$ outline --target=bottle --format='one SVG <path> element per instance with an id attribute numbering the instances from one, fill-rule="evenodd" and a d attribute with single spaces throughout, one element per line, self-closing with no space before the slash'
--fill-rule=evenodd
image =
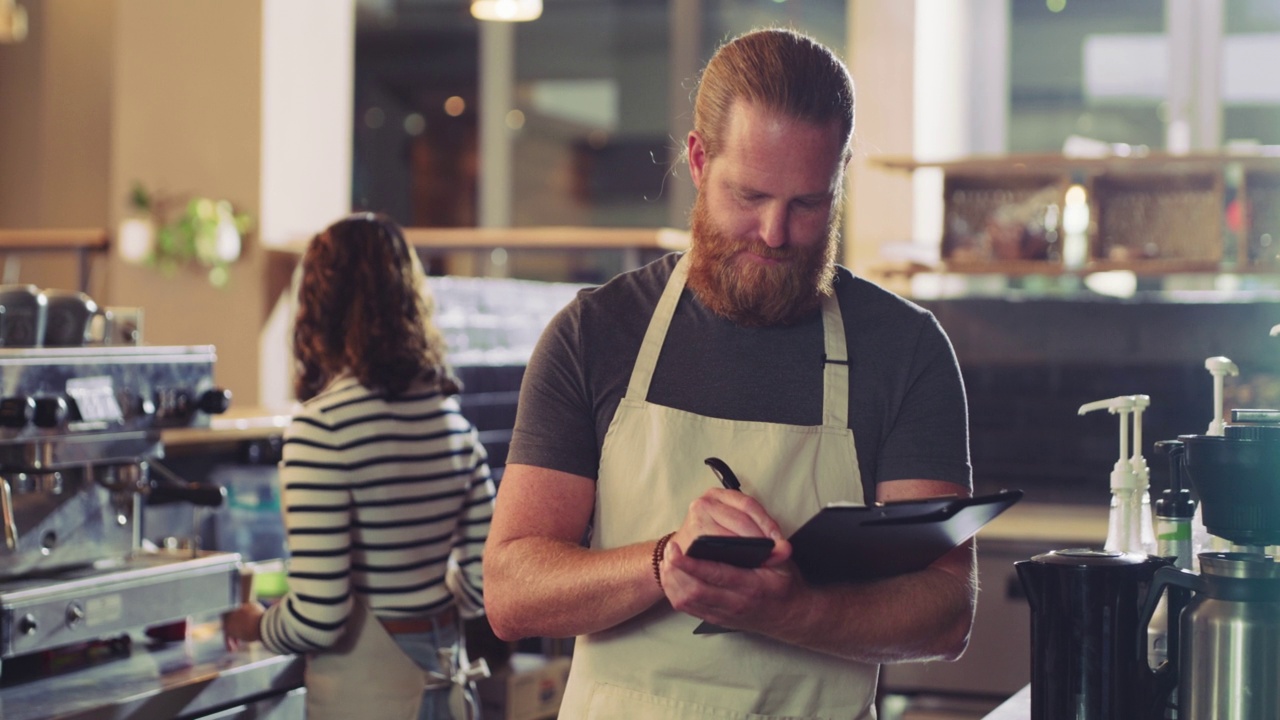
<path id="1" fill-rule="evenodd" d="M 1181 456 L 1184 451 L 1183 442 L 1176 440 L 1156 442 L 1155 448 L 1158 453 L 1167 454 L 1169 466 L 1169 486 L 1155 503 L 1157 555 L 1173 559 L 1175 567 L 1189 570 L 1193 567 L 1192 520 L 1198 508 L 1189 490 L 1182 481 L 1182 467 Z M 1170 619 L 1176 622 L 1187 599 L 1184 593 L 1179 593 L 1171 585 L 1169 591 L 1161 596 L 1148 627 L 1148 666 L 1154 669 L 1170 657 L 1170 650 L 1177 650 L 1168 646 Z"/>
<path id="2" fill-rule="evenodd" d="M 1150 491 L 1150 471 L 1146 460 L 1142 453 L 1142 413 L 1150 404 L 1150 396 L 1143 394 L 1131 396 L 1133 400 L 1132 431 L 1133 439 L 1130 463 L 1131 469 L 1134 474 L 1142 506 L 1139 515 L 1139 533 L 1142 552 L 1152 554 L 1157 553 L 1157 539 L 1152 520 L 1152 507 Z"/>
<path id="3" fill-rule="evenodd" d="M 1145 488 L 1140 486 L 1141 478 L 1134 471 L 1133 458 L 1129 457 L 1129 417 L 1135 406 L 1138 396 L 1128 395 L 1092 402 L 1081 406 L 1078 412 L 1082 415 L 1094 410 L 1105 409 L 1110 413 L 1119 415 L 1119 457 L 1110 475 L 1111 503 L 1105 549 L 1149 555 L 1143 544 L 1143 527 L 1151 527 L 1150 518 L 1143 520 Z M 1152 532 L 1152 543 L 1154 546 L 1154 532 Z"/>

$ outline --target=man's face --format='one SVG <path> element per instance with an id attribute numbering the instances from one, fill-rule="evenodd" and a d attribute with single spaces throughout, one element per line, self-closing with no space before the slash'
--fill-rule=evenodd
<path id="1" fill-rule="evenodd" d="M 844 168 L 843 144 L 837 124 L 815 125 L 740 102 L 732 109 L 719 154 L 711 158 L 697 133 L 690 135 L 690 169 L 699 192 L 692 215 L 693 242 L 689 286 L 712 311 L 745 326 L 792 324 L 817 309 L 824 294 L 830 294 L 838 236 L 838 220 Z"/>

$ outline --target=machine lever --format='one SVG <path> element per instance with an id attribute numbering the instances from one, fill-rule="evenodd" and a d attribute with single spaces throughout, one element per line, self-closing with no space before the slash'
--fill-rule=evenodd
<path id="1" fill-rule="evenodd" d="M 17 537 L 16 524 L 12 507 L 11 487 L 9 481 L 0 477 L 0 520 L 3 524 L 3 540 L 5 549 L 9 551 L 17 550 Z"/>

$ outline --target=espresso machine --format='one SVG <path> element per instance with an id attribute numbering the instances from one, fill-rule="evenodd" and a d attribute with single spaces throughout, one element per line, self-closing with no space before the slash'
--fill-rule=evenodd
<path id="1" fill-rule="evenodd" d="M 0 355 L 0 661 L 131 632 L 196 615 L 227 611 L 239 600 L 239 556 L 233 553 L 144 549 L 143 506 L 175 500 L 213 506 L 221 502 L 221 489 L 184 484 L 150 469 L 163 455 L 163 429 L 208 426 L 210 415 L 226 411 L 231 395 L 214 384 L 215 351 L 211 346 L 2 347 Z"/>

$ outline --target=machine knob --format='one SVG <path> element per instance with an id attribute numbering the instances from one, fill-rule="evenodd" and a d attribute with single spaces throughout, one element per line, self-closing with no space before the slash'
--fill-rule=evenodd
<path id="1" fill-rule="evenodd" d="M 50 396 L 36 399 L 34 403 L 33 423 L 38 427 L 45 428 L 57 428 L 64 424 L 68 415 L 68 404 L 62 396 Z"/>
<path id="2" fill-rule="evenodd" d="M 36 619 L 33 615 L 28 613 L 19 620 L 17 626 L 18 632 L 23 635 L 30 635 L 35 634 L 38 630 L 38 624 Z"/>
<path id="3" fill-rule="evenodd" d="M 133 399 L 126 399 L 125 406 L 125 412 L 126 416 L 132 415 L 147 420 L 156 413 L 156 404 L 151 398 L 140 395 Z"/>
<path id="4" fill-rule="evenodd" d="M 0 400 L 0 427 L 20 429 L 25 427 L 30 423 L 35 412 L 36 403 L 34 399 L 28 396 L 14 396 Z"/>
<path id="5" fill-rule="evenodd" d="M 231 401 L 232 395 L 231 391 L 227 389 L 216 388 L 203 392 L 198 401 L 198 406 L 200 410 L 208 414 L 220 414 L 226 412 L 229 407 Z"/>

